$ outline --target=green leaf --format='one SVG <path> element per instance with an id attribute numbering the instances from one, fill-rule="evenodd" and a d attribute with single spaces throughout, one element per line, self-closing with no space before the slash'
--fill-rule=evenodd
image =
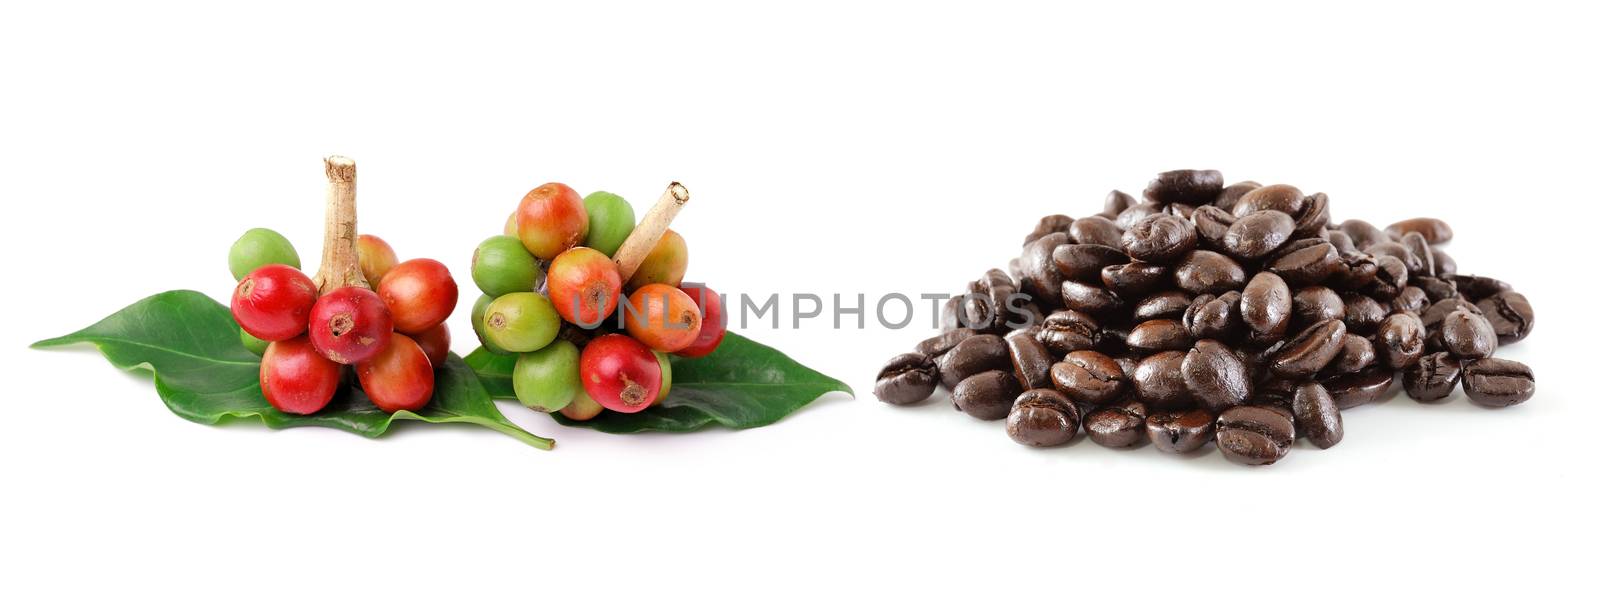
<path id="1" fill-rule="evenodd" d="M 115 365 L 126 370 L 145 369 L 153 372 L 158 394 L 171 411 L 190 421 L 213 425 L 227 419 L 255 417 L 271 428 L 318 426 L 337 428 L 372 438 L 384 434 L 395 420 L 412 420 L 430 423 L 468 423 L 489 428 L 539 448 L 550 449 L 555 442 L 528 433 L 506 419 L 465 361 L 452 354 L 436 375 L 434 396 L 428 405 L 415 412 L 405 411 L 389 414 L 376 407 L 355 386 L 348 386 L 323 411 L 307 416 L 285 414 L 268 405 L 259 386 L 260 358 L 247 350 L 238 339 L 239 330 L 227 307 L 198 292 L 179 290 L 158 294 L 137 302 L 87 328 L 68 335 L 34 343 L 34 349 L 92 342 Z"/>
<path id="2" fill-rule="evenodd" d="M 608 433 L 667 432 L 692 432 L 714 424 L 736 429 L 744 429 L 769 425 L 802 408 L 824 394 L 835 391 L 853 395 L 850 386 L 798 363 L 777 350 L 730 332 L 716 351 L 702 358 L 672 357 L 673 385 L 669 395 L 661 405 L 631 414 L 606 411 L 591 421 L 573 421 L 557 413 L 551 415 L 563 425 L 590 428 Z M 499 356 L 480 348 L 465 359 L 496 398 L 515 398 L 509 379 L 516 356 Z"/>

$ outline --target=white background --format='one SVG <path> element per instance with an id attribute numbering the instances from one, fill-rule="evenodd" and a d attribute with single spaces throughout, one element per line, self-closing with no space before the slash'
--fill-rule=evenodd
<path id="1" fill-rule="evenodd" d="M 603 6 L 595 2 L 511 12 L 461 3 L 433 6 L 10 3 L 0 17 L 0 207 L 4 207 L 4 422 L 0 426 L 0 610 L 103 610 L 747 610 L 1023 608 L 1334 609 L 1361 603 L 1460 609 L 1571 609 L 1589 601 L 1596 547 L 1591 333 L 1579 301 L 1591 281 L 1597 154 L 1594 15 L 1537 3 L 1440 5 L 1097 3 L 1092 7 L 841 3 Z M 927 335 L 927 329 L 832 331 L 829 321 L 746 332 L 854 385 L 862 398 L 830 397 L 768 429 L 622 437 L 563 427 L 509 403 L 510 419 L 561 442 L 547 454 L 483 429 L 405 425 L 380 442 L 329 430 L 197 425 L 168 414 L 145 376 L 120 373 L 90 351 L 27 351 L 28 342 L 72 331 L 155 291 L 188 287 L 227 297 L 227 245 L 249 226 L 279 228 L 313 267 L 320 241 L 324 154 L 357 159 L 362 230 L 386 237 L 403 256 L 443 259 L 467 288 L 467 260 L 528 189 L 549 180 L 625 194 L 642 212 L 671 179 L 685 182 L 694 198 L 676 225 L 691 244 L 690 276 L 726 292 L 948 292 L 1010 257 L 1041 214 L 1096 212 L 1107 189 L 1138 190 L 1156 171 L 1192 166 L 1331 194 L 1335 218 L 1448 217 L 1461 270 L 1510 278 L 1539 309 L 1534 337 L 1501 353 L 1535 368 L 1540 391 L 1529 404 L 1494 412 L 1459 402 L 1422 408 L 1404 398 L 1347 412 L 1345 441 L 1327 452 L 1300 445 L 1277 467 L 1244 470 L 1210 452 L 1191 459 L 1091 445 L 1033 451 L 942 404 L 896 410 L 870 398 L 879 363 Z M 452 321 L 459 353 L 471 350 L 467 296 Z"/>

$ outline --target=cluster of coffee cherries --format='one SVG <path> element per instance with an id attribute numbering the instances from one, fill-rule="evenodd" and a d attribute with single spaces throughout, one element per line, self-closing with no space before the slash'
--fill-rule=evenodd
<path id="1" fill-rule="evenodd" d="M 1522 363 L 1493 356 L 1497 348 L 1527 337 L 1535 317 L 1527 298 L 1498 279 L 1457 273 L 1455 261 L 1438 247 L 1454 235 L 1444 220 L 1416 217 L 1381 228 L 1360 220 L 1330 221 L 1329 198 L 1288 185 L 1226 184 L 1217 170 L 1178 170 L 1159 174 L 1138 198 L 1113 190 L 1100 213 L 1080 218 L 1052 214 L 1040 220 L 1007 270 L 993 269 L 945 305 L 945 331 L 890 361 L 879 373 L 875 392 L 892 405 L 921 403 L 941 385 L 951 391 L 956 408 L 981 419 L 1006 420 L 1009 436 L 1024 445 L 1051 446 L 1069 443 L 1081 427 L 1092 441 L 1113 448 L 1149 443 L 1165 452 L 1190 453 L 1213 441 L 1226 459 L 1248 465 L 1272 464 L 1284 457 L 1298 438 L 1325 449 L 1344 437 L 1340 411 L 1387 397 L 1397 380 L 1407 395 L 1423 403 L 1443 400 L 1459 387 L 1474 404 L 1501 408 L 1526 401 L 1534 392 L 1533 370 Z"/>
<path id="2" fill-rule="evenodd" d="M 620 196 L 601 191 L 582 198 L 570 186 L 550 182 L 529 191 L 505 224 L 504 234 L 484 240 L 473 254 L 471 277 L 484 295 L 477 300 L 472 312 L 473 327 L 484 348 L 493 353 L 518 355 L 512 379 L 516 396 L 524 406 L 578 420 L 590 420 L 606 409 L 635 414 L 664 400 L 671 389 L 671 369 L 668 354 L 699 358 L 715 350 L 726 334 L 720 296 L 703 286 L 683 284 L 689 256 L 683 237 L 667 229 L 627 280 L 613 257 L 636 229 L 634 208 Z"/>
<path id="3" fill-rule="evenodd" d="M 419 409 L 427 404 L 434 392 L 434 369 L 442 366 L 449 353 L 450 334 L 445 321 L 457 305 L 458 287 L 446 267 L 438 261 L 424 258 L 399 262 L 394 250 L 381 238 L 361 234 L 356 241 L 361 277 L 358 282 L 322 291 L 301 269 L 298 254 L 288 240 L 274 231 L 258 227 L 247 232 L 230 249 L 229 268 L 238 281 L 230 306 L 245 345 L 262 357 L 260 383 L 267 402 L 284 413 L 311 415 L 325 408 L 340 389 L 347 365 L 353 367 L 362 390 L 374 405 L 387 412 Z"/>

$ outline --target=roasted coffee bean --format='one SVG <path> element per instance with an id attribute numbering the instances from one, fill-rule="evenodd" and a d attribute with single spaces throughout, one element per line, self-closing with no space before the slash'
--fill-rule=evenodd
<path id="1" fill-rule="evenodd" d="M 1393 380 L 1393 371 L 1380 367 L 1373 367 L 1359 372 L 1339 375 L 1320 381 L 1340 409 L 1348 409 L 1375 401 L 1387 392 Z"/>
<path id="2" fill-rule="evenodd" d="M 1173 350 L 1186 350 L 1192 345 L 1193 339 L 1180 321 L 1176 319 L 1151 319 L 1138 324 L 1130 331 L 1125 343 L 1130 349 L 1140 353 L 1150 353 Z"/>
<path id="3" fill-rule="evenodd" d="M 1138 200 L 1133 196 L 1119 190 L 1113 190 L 1107 194 L 1104 202 L 1104 206 L 1100 215 L 1111 219 L 1115 219 L 1117 215 L 1131 207 L 1138 204 Z"/>
<path id="4" fill-rule="evenodd" d="M 1024 332 L 1007 335 L 1005 341 L 1010 353 L 1014 374 L 1025 390 L 1052 388 L 1050 369 L 1055 361 L 1049 350 L 1031 334 Z"/>
<path id="5" fill-rule="evenodd" d="M 1243 403 L 1251 395 L 1251 382 L 1245 365 L 1227 346 L 1217 341 L 1208 339 L 1197 341 L 1184 357 L 1180 365 L 1180 370 L 1183 381 L 1192 398 L 1203 407 L 1215 411 Z"/>
<path id="6" fill-rule="evenodd" d="M 1484 276 L 1451 274 L 1446 277 L 1454 283 L 1459 293 L 1468 299 L 1476 301 L 1503 292 L 1513 290 L 1510 284 L 1493 278 Z"/>
<path id="7" fill-rule="evenodd" d="M 990 335 L 980 335 L 963 340 L 950 350 L 937 358 L 937 362 L 942 384 L 948 389 L 953 389 L 964 379 L 981 372 L 993 370 L 1009 371 L 1011 367 L 1009 351 L 1002 337 Z"/>
<path id="8" fill-rule="evenodd" d="M 1217 207 L 1208 205 L 1198 208 L 1191 217 L 1201 244 L 1206 248 L 1215 250 L 1222 248 L 1224 238 L 1228 230 L 1238 220 L 1230 213 Z"/>
<path id="9" fill-rule="evenodd" d="M 1295 387 L 1292 403 L 1295 427 L 1298 434 L 1321 449 L 1331 448 L 1342 440 L 1343 433 L 1341 413 L 1333 398 L 1319 382 L 1305 382 Z"/>
<path id="10" fill-rule="evenodd" d="M 1253 181 L 1243 181 L 1226 186 L 1210 204 L 1225 212 L 1231 211 L 1241 197 L 1245 194 L 1257 188 L 1262 187 L 1260 183 Z"/>
<path id="11" fill-rule="evenodd" d="M 1266 269 L 1280 276 L 1291 287 L 1301 287 L 1316 284 L 1331 276 L 1338 268 L 1342 261 L 1334 247 L 1328 242 L 1320 242 L 1300 247 L 1291 251 L 1286 249 L 1268 264 Z"/>
<path id="12" fill-rule="evenodd" d="M 1135 369 L 1133 381 L 1133 388 L 1138 398 L 1153 410 L 1170 410 L 1190 404 L 1192 400 L 1182 372 L 1182 364 L 1187 355 L 1183 351 L 1166 351 L 1143 358 Z"/>
<path id="13" fill-rule="evenodd" d="M 1327 237 L 1329 243 L 1333 245 L 1341 253 L 1357 251 L 1357 249 L 1349 236 L 1341 230 L 1330 230 Z"/>
<path id="14" fill-rule="evenodd" d="M 1244 328 L 1240 315 L 1240 303 L 1243 295 L 1237 291 L 1231 291 L 1219 296 L 1205 295 L 1197 296 L 1186 311 L 1183 320 L 1192 337 L 1197 339 L 1206 338 L 1228 340 L 1241 335 Z"/>
<path id="15" fill-rule="evenodd" d="M 967 377 L 958 384 L 952 393 L 952 398 L 957 409 L 979 419 L 988 420 L 997 420 L 1006 418 L 1012 408 L 1014 401 L 1024 392 L 1021 386 L 1008 369 L 986 371 Z"/>
<path id="16" fill-rule="evenodd" d="M 1090 440 L 1102 446 L 1113 448 L 1121 448 L 1134 446 L 1146 440 L 1145 433 L 1145 421 L 1148 413 L 1144 405 L 1136 400 L 1122 401 L 1090 413 L 1084 419 L 1083 427 Z"/>
<path id="17" fill-rule="evenodd" d="M 1126 231 L 1121 238 L 1121 248 L 1128 256 L 1140 261 L 1156 263 L 1163 263 L 1171 261 L 1194 249 L 1198 239 L 1193 225 L 1183 218 L 1168 214 L 1156 214 L 1141 219 Z"/>
<path id="18" fill-rule="evenodd" d="M 1422 217 L 1404 220 L 1389 225 L 1385 230 L 1390 236 L 1399 237 L 1412 232 L 1419 233 L 1430 244 L 1438 244 L 1450 241 L 1453 237 L 1453 231 L 1447 223 L 1439 219 Z"/>
<path id="19" fill-rule="evenodd" d="M 1241 293 L 1240 305 L 1240 316 L 1252 340 L 1265 344 L 1282 338 L 1287 329 L 1292 309 L 1292 297 L 1288 287 L 1279 276 L 1270 272 L 1259 272 L 1252 278 Z"/>
<path id="20" fill-rule="evenodd" d="M 1325 367 L 1324 372 L 1335 375 L 1353 373 L 1364 369 L 1374 364 L 1377 360 L 1375 348 L 1367 338 L 1350 332 L 1348 328 L 1339 352 L 1331 362 Z"/>
<path id="21" fill-rule="evenodd" d="M 1446 348 L 1451 354 L 1464 359 L 1472 359 L 1488 357 L 1497 349 L 1498 343 L 1495 329 L 1484 316 L 1463 310 L 1457 310 L 1447 315 L 1440 325 L 1441 336 Z"/>
<path id="22" fill-rule="evenodd" d="M 1381 303 L 1369 296 L 1362 294 L 1344 294 L 1345 312 L 1344 320 L 1347 327 L 1347 331 L 1363 335 L 1376 333 L 1381 322 L 1389 314 L 1389 310 Z"/>
<path id="23" fill-rule="evenodd" d="M 1017 443 L 1030 446 L 1058 446 L 1066 443 L 1076 436 L 1079 424 L 1079 409 L 1071 400 L 1056 391 L 1048 389 L 1035 389 L 1024 392 L 1017 397 L 1007 417 L 1006 429 L 1009 436 Z"/>
<path id="24" fill-rule="evenodd" d="M 1424 291 L 1415 285 L 1411 285 L 1401 290 L 1395 298 L 1390 301 L 1391 312 L 1408 312 L 1419 315 L 1432 303 Z M 1423 280 L 1435 280 L 1430 277 Z"/>
<path id="25" fill-rule="evenodd" d="M 1044 319 L 1036 338 L 1055 355 L 1061 356 L 1074 351 L 1090 349 L 1098 343 L 1100 331 L 1099 325 L 1091 315 L 1076 311 L 1057 311 Z"/>
<path id="26" fill-rule="evenodd" d="M 1054 233 L 1066 233 L 1075 219 L 1067 215 L 1053 214 L 1041 218 L 1033 231 L 1026 236 L 1023 242 L 1024 246 L 1044 236 Z"/>
<path id="27" fill-rule="evenodd" d="M 1296 389 L 1300 382 L 1277 378 L 1269 375 L 1255 384 L 1250 403 L 1259 406 L 1269 406 L 1288 410 L 1292 413 L 1293 397 Z"/>
<path id="28" fill-rule="evenodd" d="M 1111 220 L 1100 217 L 1088 217 L 1075 220 L 1070 228 L 1069 234 L 1075 243 L 1082 244 L 1096 244 L 1116 248 L 1120 247 L 1123 231 Z"/>
<path id="29" fill-rule="evenodd" d="M 1416 261 L 1416 268 L 1407 268 L 1412 277 L 1433 277 L 1436 273 L 1433 252 L 1428 242 L 1420 233 L 1413 232 L 1402 235 L 1400 242 L 1410 253 Z M 1407 261 L 1408 267 L 1412 264 Z"/>
<path id="30" fill-rule="evenodd" d="M 1421 320 L 1414 314 L 1403 312 L 1392 314 L 1386 317 L 1379 326 L 1374 346 L 1379 358 L 1379 363 L 1390 370 L 1402 370 L 1414 364 L 1422 355 L 1425 349 L 1425 332 Z"/>
<path id="31" fill-rule="evenodd" d="M 1102 353 L 1087 350 L 1069 353 L 1051 368 L 1050 373 L 1055 389 L 1077 401 L 1097 405 L 1109 403 L 1121 396 L 1128 387 L 1121 368 L 1115 360 Z"/>
<path id="32" fill-rule="evenodd" d="M 1153 215 L 1164 213 L 1163 207 L 1159 205 L 1144 203 L 1129 208 L 1118 215 L 1115 220 L 1115 226 L 1120 230 L 1126 230 L 1131 227 L 1144 218 Z"/>
<path id="33" fill-rule="evenodd" d="M 1107 266 L 1101 270 L 1100 277 L 1103 284 L 1106 288 L 1126 298 L 1132 298 L 1144 295 L 1157 290 L 1164 284 L 1168 270 L 1165 266 L 1141 262 Z"/>
<path id="34" fill-rule="evenodd" d="M 1231 211 L 1236 216 L 1242 218 L 1256 212 L 1269 210 L 1284 213 L 1292 218 L 1300 214 L 1304 206 L 1304 194 L 1295 186 L 1278 184 L 1264 186 L 1250 191 L 1241 196 Z"/>
<path id="35" fill-rule="evenodd" d="M 1525 296 L 1518 292 L 1507 290 L 1479 301 L 1475 304 L 1493 328 L 1501 345 L 1513 343 L 1526 338 L 1531 331 L 1534 324 L 1534 312 Z"/>
<path id="36" fill-rule="evenodd" d="M 1250 406 L 1237 406 L 1224 411 L 1217 416 L 1215 424 L 1216 443 L 1224 458 L 1236 463 L 1247 465 L 1268 465 L 1282 459 L 1289 451 L 1295 439 L 1295 427 L 1293 421 L 1280 412 L 1266 407 Z"/>
<path id="37" fill-rule="evenodd" d="M 1423 402 L 1431 402 L 1446 398 L 1452 394 L 1463 374 L 1460 360 L 1446 352 L 1437 352 L 1426 355 L 1415 364 L 1402 373 L 1402 382 L 1406 394 L 1413 399 Z"/>
<path id="38" fill-rule="evenodd" d="M 1393 300 L 1407 284 L 1408 274 L 1406 266 L 1400 259 L 1385 255 L 1380 255 L 1375 258 L 1377 266 L 1377 273 L 1372 283 L 1368 285 L 1367 292 L 1374 298 L 1381 301 Z"/>
<path id="39" fill-rule="evenodd" d="M 939 381 L 939 371 L 933 359 L 920 353 L 905 353 L 892 359 L 879 371 L 873 393 L 880 401 L 897 405 L 908 405 L 923 401 L 932 395 Z"/>
<path id="40" fill-rule="evenodd" d="M 1309 326 L 1289 340 L 1271 359 L 1270 368 L 1273 374 L 1283 379 L 1303 379 L 1311 377 L 1329 364 L 1343 347 L 1343 340 L 1346 333 L 1345 325 L 1342 320 L 1328 319 Z M 1417 327 L 1419 348 L 1421 340 L 1419 323 Z"/>
<path id="41" fill-rule="evenodd" d="M 1153 413 L 1146 418 L 1145 429 L 1148 438 L 1156 449 L 1169 453 L 1187 453 L 1202 448 L 1213 436 L 1213 414 L 1200 408 L 1181 412 Z"/>
<path id="42" fill-rule="evenodd" d="M 1286 213 L 1276 210 L 1261 210 L 1240 216 L 1223 237 L 1223 249 L 1230 256 L 1244 260 L 1255 260 L 1266 256 L 1279 248 L 1289 240 L 1294 228 L 1294 220 Z"/>
<path id="43" fill-rule="evenodd" d="M 1329 199 L 1327 195 L 1319 192 L 1305 197 L 1301 211 L 1296 217 L 1296 223 L 1293 235 L 1296 238 L 1302 238 L 1326 235 L 1330 212 L 1329 207 Z"/>
<path id="44" fill-rule="evenodd" d="M 1131 325 L 1124 322 L 1102 327 L 1101 333 L 1096 348 L 1100 351 L 1109 355 L 1123 355 L 1129 351 L 1126 342 L 1128 336 L 1131 331 Z"/>
<path id="45" fill-rule="evenodd" d="M 1435 247 L 1433 250 L 1436 271 L 1439 276 L 1447 276 L 1454 275 L 1458 272 L 1456 263 L 1453 258 L 1442 249 Z"/>
<path id="46" fill-rule="evenodd" d="M 1498 408 L 1518 404 L 1531 398 L 1535 390 L 1534 376 L 1530 368 L 1519 362 L 1498 358 L 1486 358 L 1473 361 L 1464 367 L 1462 384 L 1468 398 L 1475 403 L 1485 406 Z"/>
<path id="47" fill-rule="evenodd" d="M 961 322 L 964 317 L 962 306 L 962 298 L 959 296 L 953 296 L 944 303 L 941 311 L 940 322 L 940 328 L 942 332 L 950 332 L 961 328 Z"/>
<path id="48" fill-rule="evenodd" d="M 1023 274 L 1021 263 L 1022 261 L 1020 257 L 1009 259 L 1008 263 L 1007 270 L 1012 277 L 1018 280 L 1019 288 Z"/>
<path id="49" fill-rule="evenodd" d="M 1366 221 L 1355 219 L 1343 221 L 1338 228 L 1347 235 L 1355 244 L 1356 248 L 1364 251 L 1373 245 L 1382 243 L 1390 240 L 1384 232 Z"/>
<path id="50" fill-rule="evenodd" d="M 973 330 L 963 328 L 942 333 L 918 343 L 916 347 L 916 352 L 934 358 L 944 354 L 961 342 L 980 333 Z"/>
<path id="51" fill-rule="evenodd" d="M 1421 319 L 1425 327 L 1432 328 L 1442 324 L 1444 320 L 1450 313 L 1461 310 L 1481 315 L 1484 313 L 1473 303 L 1460 298 L 1452 298 L 1435 302 L 1422 312 Z"/>
<path id="52" fill-rule="evenodd" d="M 1375 259 L 1364 253 L 1357 251 L 1339 253 L 1341 261 L 1325 282 L 1325 284 L 1336 289 L 1347 291 L 1359 290 L 1371 284 L 1377 276 L 1378 269 Z"/>
<path id="53" fill-rule="evenodd" d="M 1122 308 L 1124 304 L 1121 298 L 1114 293 L 1104 288 L 1071 280 L 1064 280 L 1060 286 L 1060 295 L 1062 304 L 1069 309 L 1082 311 L 1090 313 L 1106 313 Z"/>
<path id="54" fill-rule="evenodd" d="M 1008 275 L 1002 271 L 996 269 L 990 271 L 982 278 L 969 284 L 968 294 L 961 299 L 961 326 L 983 332 L 997 334 L 1004 332 L 1012 314 L 1008 309 L 1015 289 Z"/>
<path id="55" fill-rule="evenodd" d="M 1128 263 L 1128 256 L 1118 249 L 1102 245 L 1088 244 L 1068 244 L 1057 247 L 1051 259 L 1064 278 L 1078 281 L 1089 282 L 1100 280 L 1101 270 L 1108 266 Z"/>
<path id="56" fill-rule="evenodd" d="M 1144 321 L 1152 319 L 1172 319 L 1181 318 L 1193 299 L 1188 293 L 1181 291 L 1163 291 L 1148 296 L 1138 302 L 1134 307 L 1133 316 L 1134 321 Z"/>
<path id="57" fill-rule="evenodd" d="M 1020 267 L 1022 274 L 1019 280 L 1019 288 L 1050 309 L 1059 306 L 1059 291 L 1061 283 L 1064 279 L 1054 264 L 1053 255 L 1055 249 L 1071 240 L 1067 234 L 1055 233 L 1041 237 L 1025 246 L 1020 257 Z"/>
<path id="58" fill-rule="evenodd" d="M 1211 203 L 1223 190 L 1222 174 L 1215 170 L 1174 170 L 1158 174 L 1144 189 L 1144 199 L 1157 203 L 1180 203 L 1198 205 Z"/>
<path id="59" fill-rule="evenodd" d="M 1453 282 L 1437 277 L 1423 277 L 1421 278 L 1413 278 L 1408 280 L 1408 289 L 1414 288 L 1421 292 L 1429 303 L 1450 298 L 1458 297 L 1458 292 Z"/>
<path id="60" fill-rule="evenodd" d="M 1302 328 L 1323 320 L 1334 319 L 1343 320 L 1345 313 L 1345 304 L 1338 294 L 1329 288 L 1321 286 L 1312 286 L 1294 290 L 1291 300 L 1291 327 Z"/>
<path id="61" fill-rule="evenodd" d="M 1218 294 L 1243 288 L 1247 280 L 1244 269 L 1234 260 L 1220 253 L 1204 250 L 1195 250 L 1188 253 L 1176 263 L 1174 270 L 1174 279 L 1178 287 L 1186 291 L 1197 294 Z"/>

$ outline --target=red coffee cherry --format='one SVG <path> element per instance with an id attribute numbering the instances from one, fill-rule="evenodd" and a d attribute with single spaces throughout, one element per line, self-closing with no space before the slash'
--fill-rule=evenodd
<path id="1" fill-rule="evenodd" d="M 710 354 L 721 344 L 726 332 L 726 321 L 720 295 L 706 286 L 695 284 L 684 284 L 680 289 L 697 305 L 702 314 L 701 328 L 696 339 L 687 346 L 677 351 L 676 355 L 693 358 Z"/>
<path id="2" fill-rule="evenodd" d="M 305 333 L 313 304 L 317 301 L 317 289 L 311 279 L 297 269 L 282 264 L 271 264 L 259 268 L 242 278 L 231 298 L 231 311 L 237 323 L 251 335 L 266 341 L 283 341 Z"/>
<path id="3" fill-rule="evenodd" d="M 613 314 L 620 300 L 622 281 L 616 264 L 601 252 L 592 248 L 578 247 L 563 252 L 551 262 L 547 276 L 547 285 L 550 299 L 555 309 L 565 321 L 586 327 L 597 326 Z"/>
<path id="4" fill-rule="evenodd" d="M 309 336 L 311 343 L 324 357 L 341 364 L 353 364 L 367 360 L 386 348 L 394 330 L 390 312 L 378 295 L 367 289 L 352 286 L 336 289 L 324 295 L 315 303 L 310 317 Z"/>
<path id="5" fill-rule="evenodd" d="M 342 366 L 320 355 L 305 336 L 271 343 L 263 356 L 259 377 L 262 392 L 269 404 L 283 412 L 300 415 L 313 414 L 327 406 L 339 388 L 342 378 Z"/>
<path id="6" fill-rule="evenodd" d="M 442 368 L 450 350 L 451 335 L 447 324 L 442 323 L 433 328 L 411 337 L 422 349 L 435 369 Z"/>
<path id="7" fill-rule="evenodd" d="M 356 370 L 362 389 L 377 408 L 391 413 L 402 410 L 416 410 L 426 405 L 433 394 L 435 381 L 433 367 L 420 346 L 408 336 L 394 333 L 392 340 L 384 350 L 372 358 L 357 365 Z"/>
<path id="8" fill-rule="evenodd" d="M 395 266 L 384 276 L 377 290 L 392 315 L 395 330 L 404 334 L 419 334 L 442 323 L 453 311 L 458 299 L 458 287 L 444 264 L 432 259 L 421 258 L 405 261 Z"/>
<path id="9" fill-rule="evenodd" d="M 648 284 L 634 291 L 623 311 L 624 327 L 626 332 L 652 349 L 665 352 L 674 352 L 689 346 L 697 339 L 702 328 L 701 317 L 698 306 L 680 289 L 666 284 Z"/>
<path id="10" fill-rule="evenodd" d="M 625 413 L 636 413 L 652 405 L 659 395 L 662 373 L 655 355 L 643 344 L 625 335 L 611 334 L 592 340 L 584 349 L 580 358 L 580 376 L 585 392 L 596 402 L 608 409 Z"/>
<path id="11" fill-rule="evenodd" d="M 521 201 L 516 216 L 516 224 L 518 236 L 528 251 L 541 260 L 549 261 L 568 249 L 582 244 L 587 235 L 589 223 L 588 213 L 579 194 L 567 185 L 559 183 L 547 183 L 529 192 Z"/>

